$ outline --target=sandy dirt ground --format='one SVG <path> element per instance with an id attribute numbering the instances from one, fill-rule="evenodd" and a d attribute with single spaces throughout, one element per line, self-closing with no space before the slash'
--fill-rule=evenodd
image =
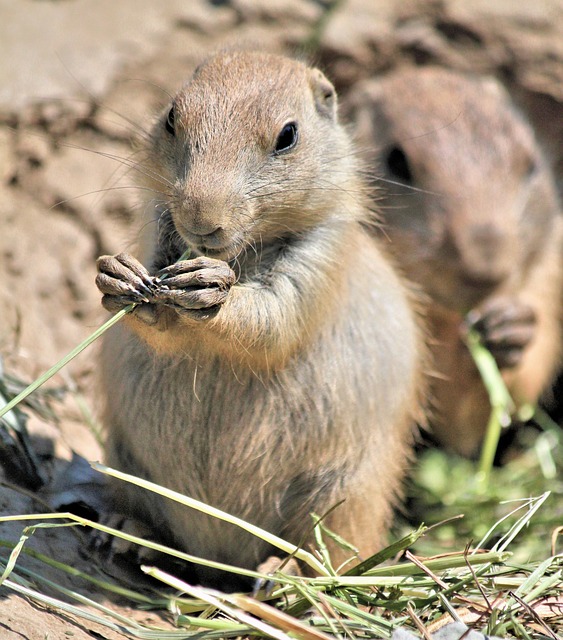
<path id="1" fill-rule="evenodd" d="M 344 0 L 331 12 L 327 0 L 168 0 L 164 3 L 151 0 L 0 0 L 0 314 L 0 349 L 6 369 L 28 381 L 44 371 L 94 330 L 105 318 L 94 283 L 96 258 L 101 254 L 134 249 L 137 204 L 133 178 L 123 161 L 132 153 L 132 143 L 206 55 L 225 46 L 243 46 L 307 56 L 333 80 L 344 100 L 360 79 L 404 65 L 437 65 L 496 76 L 505 84 L 535 128 L 560 179 L 563 169 L 563 7 L 561 0 L 518 2 L 511 0 Z M 93 460 L 102 455 L 81 407 L 84 400 L 95 416 L 95 347 L 87 350 L 50 384 L 75 390 L 53 404 L 59 419 L 56 423 L 31 415 L 28 426 L 46 463 L 69 459 L 72 449 Z M 62 615 L 4 588 L 0 589 L 0 635 L 1 639 L 120 638 L 122 633 Z M 99 570 L 84 554 L 84 535 L 52 530 L 35 533 L 31 546 L 91 573 Z M 0 485 L 0 514 L 36 512 L 47 508 L 19 486 Z M 0 540 L 17 540 L 24 524 L 0 524 Z M 84 587 L 86 595 L 98 601 L 108 600 L 97 589 Z M 157 617 L 143 612 L 137 614 L 143 621 Z M 37 569 L 37 562 L 25 560 L 24 566 Z M 114 599 L 109 605 L 118 609 L 122 604 Z"/>

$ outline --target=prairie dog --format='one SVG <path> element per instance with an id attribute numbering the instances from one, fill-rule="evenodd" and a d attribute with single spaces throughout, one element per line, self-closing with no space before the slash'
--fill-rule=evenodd
<path id="1" fill-rule="evenodd" d="M 113 312 L 132 302 L 141 303 L 104 341 L 101 365 L 107 430 L 107 461 L 111 466 L 145 477 L 230 512 L 296 543 L 311 531 L 310 512 L 323 513 L 342 500 L 327 524 L 358 547 L 363 557 L 376 551 L 383 542 L 395 495 L 408 460 L 414 422 L 420 415 L 424 347 L 411 295 L 364 224 L 369 214 L 350 139 L 337 120 L 335 89 L 320 71 L 286 58 L 262 53 L 226 52 L 207 59 L 161 115 L 148 138 L 139 174 L 146 199 L 146 216 L 141 222 L 140 262 L 128 255 L 100 257 L 97 282 L 105 307 Z M 256 538 L 199 513 L 120 484 L 117 493 L 124 509 L 147 516 L 189 553 L 253 569 L 273 551 Z M 187 246 L 194 257 L 174 264 Z M 334 548 L 334 562 L 342 562 L 343 554 Z"/>
<path id="2" fill-rule="evenodd" d="M 367 81 L 356 89 L 348 112 L 356 121 L 356 135 L 363 145 L 372 145 L 371 166 L 375 168 L 380 204 L 391 246 L 409 277 L 418 282 L 430 297 L 429 320 L 437 378 L 433 386 L 436 409 L 432 431 L 448 447 L 469 457 L 479 450 L 491 408 L 476 369 L 460 337 L 465 317 L 481 331 L 486 343 L 495 356 L 514 400 L 535 402 L 549 384 L 561 360 L 562 220 L 553 180 L 529 125 L 515 109 L 501 85 L 492 79 L 476 79 L 433 67 L 398 71 L 380 79 Z"/>

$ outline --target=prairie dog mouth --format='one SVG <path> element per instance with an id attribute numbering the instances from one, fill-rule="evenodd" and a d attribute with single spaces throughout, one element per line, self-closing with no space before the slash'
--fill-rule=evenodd
<path id="1" fill-rule="evenodd" d="M 236 247 L 232 245 L 227 245 L 229 246 L 218 248 L 198 247 L 197 250 L 200 254 L 208 257 L 227 260 L 235 256 L 234 254 L 238 253 Z"/>
<path id="2" fill-rule="evenodd" d="M 193 257 L 203 256 L 228 262 L 236 257 L 240 253 L 241 249 L 240 243 L 234 242 L 218 247 L 210 247 L 200 244 L 193 244 L 182 238 L 182 242 L 192 250 Z"/>

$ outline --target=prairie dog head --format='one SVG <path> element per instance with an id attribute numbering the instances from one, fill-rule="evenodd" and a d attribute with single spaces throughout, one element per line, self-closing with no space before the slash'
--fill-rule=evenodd
<path id="1" fill-rule="evenodd" d="M 381 79 L 365 82 L 354 95 L 351 110 L 356 121 L 358 142 L 364 147 L 369 146 L 383 214 L 392 245 L 411 276 L 423 285 L 428 293 L 443 306 L 464 313 L 493 291 L 501 291 L 520 281 L 549 236 L 557 207 L 548 173 L 530 127 L 516 111 L 501 85 L 493 79 L 475 79 L 434 67 L 399 71 Z"/>
<path id="2" fill-rule="evenodd" d="M 152 217 L 169 222 L 179 244 L 189 246 L 195 253 L 226 260 L 234 259 L 247 247 L 258 248 L 316 225 L 337 210 L 349 170 L 348 137 L 337 123 L 335 90 L 320 71 L 284 57 L 254 52 L 226 52 L 215 56 L 203 63 L 163 112 L 152 130 L 148 144 L 146 169 L 143 173 L 144 186 L 152 190 Z"/>

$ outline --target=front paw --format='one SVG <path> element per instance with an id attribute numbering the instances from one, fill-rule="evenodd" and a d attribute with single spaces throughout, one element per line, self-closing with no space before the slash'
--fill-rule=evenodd
<path id="1" fill-rule="evenodd" d="M 125 253 L 121 253 L 114 256 L 101 256 L 97 261 L 98 274 L 96 278 L 96 285 L 103 295 L 102 302 L 103 307 L 112 313 L 118 312 L 132 304 L 136 305 L 135 314 L 142 319 L 150 323 L 154 321 L 154 308 L 152 304 L 157 287 L 155 280 L 143 265 L 133 257 Z"/>
<path id="2" fill-rule="evenodd" d="M 492 354 L 500 368 L 511 368 L 517 366 L 521 361 L 525 350 L 533 339 L 536 331 L 537 321 L 534 309 L 529 305 L 513 298 L 503 297 L 491 300 L 481 307 L 473 310 L 467 315 L 466 323 L 480 334 L 484 344 Z"/>
<path id="3" fill-rule="evenodd" d="M 103 530 L 93 529 L 89 537 L 87 553 L 93 553 L 101 558 L 104 563 L 120 560 L 126 563 L 138 566 L 142 564 L 153 564 L 159 560 L 161 555 L 149 547 L 137 544 L 119 536 L 110 534 Z M 118 513 L 100 513 L 99 524 L 109 528 L 117 530 L 130 537 L 140 538 L 151 542 L 155 540 L 154 531 L 140 521 Z"/>
<path id="4" fill-rule="evenodd" d="M 194 259 L 180 261 L 161 270 L 158 274 L 156 280 L 158 287 L 155 297 L 156 302 L 175 308 L 179 313 L 184 313 L 194 318 L 205 319 L 215 314 L 227 299 L 231 286 L 235 283 L 236 277 L 234 272 L 226 262 L 206 257 L 199 257 Z"/>

